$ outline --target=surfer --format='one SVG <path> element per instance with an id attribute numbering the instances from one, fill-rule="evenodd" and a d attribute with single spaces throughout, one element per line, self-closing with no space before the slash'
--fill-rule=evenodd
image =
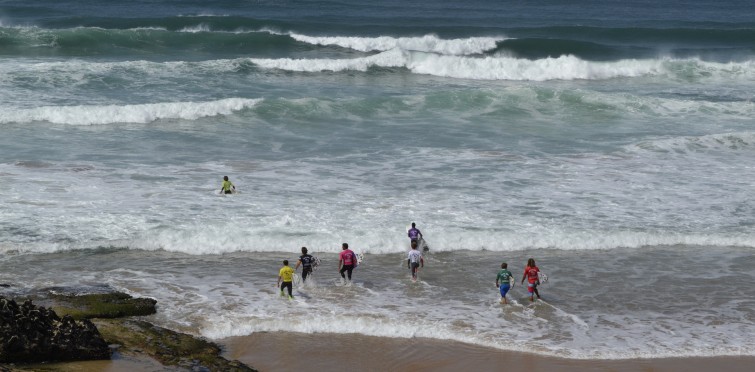
<path id="1" fill-rule="evenodd" d="M 224 176 L 220 192 L 222 194 L 230 194 L 234 193 L 236 188 L 235 187 L 231 181 L 230 183 L 228 176 Z"/>
<path id="2" fill-rule="evenodd" d="M 301 250 L 302 254 L 299 258 L 294 270 L 298 270 L 299 266 L 302 265 L 302 281 L 306 281 L 308 275 L 310 275 L 313 271 L 314 256 L 307 254 L 308 251 L 306 247 L 302 247 Z"/>
<path id="3" fill-rule="evenodd" d="M 352 272 L 357 263 L 357 259 L 355 253 L 349 249 L 348 243 L 342 243 L 342 251 L 339 255 L 339 272 L 342 278 L 343 279 L 347 279 L 343 272 L 347 272 L 348 276 L 348 280 L 351 281 L 352 277 Z"/>
<path id="4" fill-rule="evenodd" d="M 510 290 L 511 286 L 510 285 L 513 274 L 507 270 L 507 263 L 505 262 L 501 264 L 501 269 L 498 274 L 496 280 L 496 287 L 499 288 L 501 296 L 501 303 L 507 304 L 506 294 Z"/>
<path id="5" fill-rule="evenodd" d="M 412 241 L 411 245 L 412 249 L 409 251 L 408 256 L 407 265 L 411 272 L 413 281 L 417 281 L 417 273 L 419 267 L 424 267 L 424 261 L 421 252 L 417 248 L 418 245 L 416 241 Z"/>
<path id="6" fill-rule="evenodd" d="M 536 265 L 534 258 L 529 258 L 527 265 L 524 270 L 523 277 L 521 283 L 523 284 L 525 279 L 529 280 L 528 281 L 528 290 L 530 297 L 530 301 L 534 301 L 533 294 L 537 296 L 538 300 L 540 297 L 537 287 L 539 284 L 539 279 L 538 274 L 540 270 Z"/>
<path id="7" fill-rule="evenodd" d="M 410 238 L 411 242 L 418 242 L 418 239 L 423 237 L 421 232 L 420 230 L 416 228 L 416 226 L 414 222 L 412 222 L 411 226 L 411 230 L 410 228 L 407 233 L 409 238 Z"/>
<path id="8" fill-rule="evenodd" d="M 294 270 L 289 266 L 288 260 L 283 260 L 283 267 L 280 269 L 277 284 L 276 286 L 280 286 L 280 295 L 283 296 L 284 294 L 284 289 L 287 289 L 288 293 L 288 298 L 293 299 L 292 291 Z"/>

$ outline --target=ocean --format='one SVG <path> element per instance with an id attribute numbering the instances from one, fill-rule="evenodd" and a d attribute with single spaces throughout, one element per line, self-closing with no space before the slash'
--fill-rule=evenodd
<path id="1" fill-rule="evenodd" d="M 574 359 L 612 359 L 738 355 L 755 356 L 755 102 L 755 10 L 750 2 L 733 0 L 653 1 L 362 1 L 35 0 L 0 0 L 0 284 L 0 294 L 14 295 L 49 287 L 79 292 L 113 289 L 158 300 L 158 313 L 149 319 L 162 326 L 215 340 L 264 332 L 334 333 L 406 338 L 424 337 Z M 295 262 L 303 245 L 323 261 L 308 286 L 296 286 L 294 302 L 279 298 L 275 284 L 283 258 Z M 519 280 L 528 257 L 550 277 L 539 289 L 543 300 L 530 303 L 525 286 L 516 285 L 504 306 L 493 283 L 503 261 Z M 415 221 L 431 247 L 417 283 L 412 283 L 406 265 L 406 226 Z M 340 286 L 336 257 L 344 241 L 365 257 L 350 286 Z M 219 195 L 222 176 L 229 176 L 239 193 Z"/>

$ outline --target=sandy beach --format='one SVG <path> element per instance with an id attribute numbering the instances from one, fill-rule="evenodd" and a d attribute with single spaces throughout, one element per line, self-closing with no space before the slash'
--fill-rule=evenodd
<path id="1" fill-rule="evenodd" d="M 265 333 L 257 333 L 249 336 L 228 338 L 220 341 L 226 350 L 224 356 L 229 359 L 236 359 L 262 371 L 290 371 L 310 369 L 329 371 L 457 371 L 467 370 L 490 371 L 610 371 L 707 371 L 715 370 L 738 371 L 751 371 L 755 365 L 755 357 L 666 358 L 619 360 L 581 360 L 557 358 L 528 353 L 512 352 L 455 342 L 419 338 L 405 339 L 335 334 Z"/>
<path id="2" fill-rule="evenodd" d="M 217 342 L 225 348 L 224 357 L 238 360 L 260 371 L 292 371 L 312 369 L 322 371 L 460 371 L 464 370 L 522 372 L 545 371 L 612 371 L 619 372 L 642 371 L 648 372 L 659 371 L 703 371 L 724 370 L 728 372 L 751 371 L 755 365 L 755 357 L 748 356 L 638 359 L 618 360 L 588 360 L 566 359 L 527 353 L 505 351 L 457 342 L 417 338 L 408 339 L 336 334 L 307 334 L 284 332 L 269 333 L 263 332 L 247 336 L 226 338 Z M 156 361 L 145 355 L 116 355 L 109 361 L 89 361 L 27 366 L 23 369 L 85 372 L 180 371 L 182 368 L 162 366 Z"/>

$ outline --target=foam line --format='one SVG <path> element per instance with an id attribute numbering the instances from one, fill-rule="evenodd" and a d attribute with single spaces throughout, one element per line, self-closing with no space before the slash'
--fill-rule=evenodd
<path id="1" fill-rule="evenodd" d="M 175 102 L 128 105 L 91 105 L 69 106 L 46 106 L 29 109 L 8 109 L 0 118 L 0 123 L 11 123 L 48 122 L 58 124 L 83 125 L 96 125 L 118 123 L 149 123 L 162 119 L 174 119 L 195 120 L 199 118 L 220 115 L 228 115 L 236 111 L 251 107 L 262 101 L 259 99 L 230 98 L 220 100 L 204 102 Z"/>

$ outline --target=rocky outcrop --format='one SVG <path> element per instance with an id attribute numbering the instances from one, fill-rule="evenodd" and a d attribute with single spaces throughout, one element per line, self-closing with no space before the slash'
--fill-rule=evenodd
<path id="1" fill-rule="evenodd" d="M 98 319 L 94 321 L 105 338 L 111 343 L 118 344 L 118 353 L 134 355 L 145 354 L 167 366 L 175 366 L 185 370 L 198 371 L 247 372 L 255 370 L 238 361 L 229 361 L 221 356 L 222 351 L 219 346 L 209 341 L 189 335 L 169 330 L 144 321 L 131 319 Z"/>
<path id="2" fill-rule="evenodd" d="M 230 361 L 222 357 L 221 349 L 215 344 L 204 339 L 162 328 L 142 320 L 132 319 L 128 317 L 154 314 L 156 310 L 156 300 L 147 298 L 134 298 L 122 292 L 107 292 L 98 287 L 94 293 L 67 288 L 47 288 L 17 295 L 26 300 L 21 304 L 0 294 L 0 372 L 22 370 L 36 370 L 31 363 L 64 362 L 82 360 L 110 359 L 112 347 L 115 355 L 127 355 L 137 358 L 149 358 L 176 370 L 239 372 L 256 371 L 239 361 Z M 45 365 L 53 370 L 57 368 L 65 369 L 65 363 Z M 1 363 L 17 363 L 10 369 Z M 32 304 L 31 297 L 37 305 Z"/>
<path id="3" fill-rule="evenodd" d="M 127 294 L 119 292 L 111 292 L 109 293 L 81 294 L 69 295 L 54 294 L 50 295 L 48 301 L 51 301 L 51 306 L 57 313 L 70 315 L 76 319 L 109 318 L 117 318 L 131 316 L 142 316 L 156 314 L 156 300 L 149 298 L 134 298 Z"/>
<path id="4" fill-rule="evenodd" d="M 17 362 L 58 361 L 110 359 L 110 350 L 100 333 L 91 321 L 87 320 L 76 321 L 70 316 L 59 317 L 56 312 L 50 309 L 33 305 L 31 301 L 26 301 L 20 305 L 13 300 L 0 296 L 0 363 Z"/>
<path id="5" fill-rule="evenodd" d="M 223 359 L 220 347 L 207 340 L 156 326 L 146 321 L 128 318 L 135 316 L 154 314 L 156 301 L 149 298 L 135 298 L 120 292 L 82 293 L 77 289 L 57 288 L 48 288 L 19 295 L 27 299 L 21 304 L 12 299 L 0 296 L 0 372 L 33 368 L 31 363 L 67 362 L 79 360 L 110 359 L 112 347 L 114 355 L 150 358 L 177 370 L 199 371 L 248 372 L 254 369 L 238 361 Z M 15 367 L 9 369 L 1 363 L 16 363 Z M 36 306 L 27 298 L 33 298 Z M 54 365 L 46 364 L 55 370 Z"/>

